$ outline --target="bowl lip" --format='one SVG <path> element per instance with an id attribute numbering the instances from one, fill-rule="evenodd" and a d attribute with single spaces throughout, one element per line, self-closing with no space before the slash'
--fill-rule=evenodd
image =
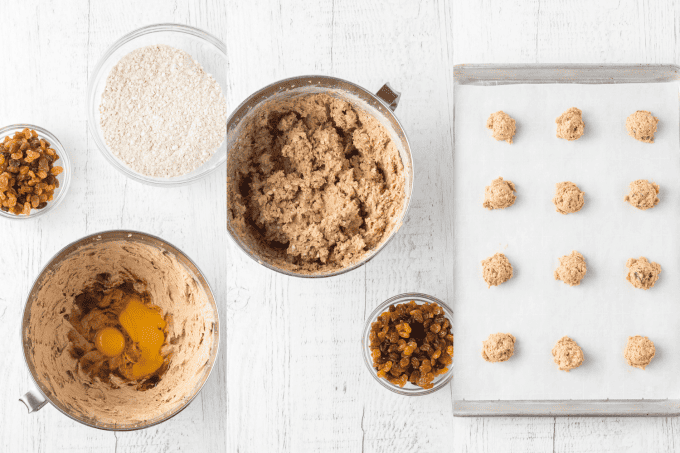
<path id="1" fill-rule="evenodd" d="M 362 354 L 366 367 L 373 378 L 385 388 L 395 393 L 405 396 L 421 396 L 433 393 L 443 388 L 453 379 L 453 362 L 445 375 L 430 389 L 425 389 L 419 388 L 406 390 L 391 383 L 385 379 L 379 378 L 369 359 L 370 354 L 367 340 L 371 325 L 377 318 L 382 313 L 392 304 L 414 300 L 420 305 L 426 302 L 435 303 L 442 307 L 446 317 L 451 324 L 454 313 L 449 306 L 437 298 L 426 294 L 413 292 L 414 293 L 404 293 L 391 297 L 376 307 L 368 317 L 364 326 L 361 339 Z"/>
<path id="2" fill-rule="evenodd" d="M 213 45 L 227 62 L 226 44 L 213 35 L 204 30 L 184 24 L 174 23 L 161 23 L 150 25 L 134 30 L 115 41 L 101 56 L 89 77 L 87 89 L 86 116 L 89 133 L 93 138 L 97 148 L 110 165 L 125 176 L 143 184 L 158 187 L 176 187 L 195 183 L 221 169 L 226 160 L 226 152 L 223 161 L 219 162 L 212 168 L 187 179 L 179 180 L 172 178 L 152 178 L 136 172 L 117 161 L 110 151 L 97 130 L 95 122 L 95 112 L 98 106 L 95 105 L 95 82 L 102 76 L 101 72 L 105 63 L 120 47 L 137 38 L 151 33 L 164 32 L 183 33 L 200 39 Z M 225 129 L 225 142 L 226 140 L 226 127 Z"/>
<path id="3" fill-rule="evenodd" d="M 41 269 L 37 275 L 26 297 L 21 318 L 20 339 L 25 365 L 29 372 L 29 376 L 34 385 L 50 404 L 66 416 L 86 426 L 105 431 L 135 431 L 150 428 L 173 418 L 187 408 L 200 393 L 212 374 L 218 359 L 221 333 L 220 328 L 219 311 L 213 290 L 207 278 L 193 260 L 180 249 L 169 242 L 155 235 L 135 230 L 115 229 L 117 230 L 105 230 L 84 236 L 69 243 L 54 254 Z M 206 289 L 214 304 L 215 310 L 215 328 L 216 336 L 214 358 L 210 364 L 207 375 L 193 396 L 184 402 L 182 407 L 167 417 L 146 425 L 137 427 L 127 427 L 113 428 L 89 423 L 70 414 L 54 403 L 35 378 L 31 369 L 28 365 L 27 351 L 23 340 L 25 327 L 25 318 L 30 296 L 33 292 L 41 277 L 55 259 L 69 248 L 80 242 L 86 245 L 105 235 L 137 235 L 158 241 L 182 255 L 195 269 L 206 285 Z"/>
<path id="4" fill-rule="evenodd" d="M 0 128 L 0 139 L 10 132 L 20 131 L 26 128 L 36 131 L 41 136 L 47 139 L 50 143 L 51 147 L 56 149 L 59 155 L 60 166 L 64 169 L 62 180 L 60 182 L 59 193 L 55 199 L 47 204 L 46 208 L 39 210 L 32 209 L 32 213 L 28 215 L 20 215 L 10 214 L 0 210 L 0 218 L 5 218 L 11 220 L 23 221 L 37 218 L 50 212 L 60 204 L 65 197 L 70 186 L 72 173 L 72 164 L 68 153 L 56 136 L 45 128 L 33 124 L 25 123 L 17 123 Z"/>
<path id="5" fill-rule="evenodd" d="M 243 108 L 258 97 L 263 92 L 275 86 L 309 78 L 320 79 L 347 84 L 368 95 L 382 106 L 387 114 L 391 116 L 399 127 L 408 148 L 407 152 L 411 169 L 410 176 L 410 189 L 406 196 L 406 202 L 402 210 L 402 215 L 387 239 L 383 242 L 367 256 L 348 267 L 325 273 L 307 274 L 297 273 L 278 268 L 250 253 L 238 239 L 232 229 L 227 225 L 228 236 L 234 244 L 255 262 L 277 273 L 292 277 L 307 279 L 319 279 L 338 276 L 352 271 L 365 265 L 378 255 L 392 240 L 400 230 L 407 218 L 413 196 L 415 181 L 415 166 L 411 144 L 405 129 L 395 113 L 388 104 L 375 94 L 359 85 L 341 78 L 324 75 L 307 74 L 282 79 L 269 84 L 251 94 L 234 109 L 227 119 L 227 164 L 229 153 L 229 146 L 228 135 L 231 122 L 235 120 L 235 115 L 240 112 Z M 253 107 L 259 104 L 263 99 L 254 104 Z"/>

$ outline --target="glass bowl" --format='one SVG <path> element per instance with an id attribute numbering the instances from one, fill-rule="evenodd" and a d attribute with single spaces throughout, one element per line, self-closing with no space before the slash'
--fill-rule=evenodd
<path id="1" fill-rule="evenodd" d="M 101 128 L 99 108 L 102 94 L 106 86 L 106 80 L 112 68 L 125 56 L 136 49 L 157 44 L 168 45 L 186 52 L 203 67 L 206 73 L 210 74 L 220 85 L 223 95 L 226 96 L 226 45 L 215 37 L 200 29 L 178 24 L 158 24 L 145 27 L 132 32 L 120 39 L 109 48 L 100 59 L 89 81 L 87 105 L 88 128 L 102 154 L 111 165 L 126 176 L 144 184 L 169 187 L 183 185 L 195 182 L 222 167 L 226 161 L 226 124 L 225 128 L 225 140 L 209 160 L 195 170 L 185 175 L 168 178 L 152 177 L 144 175 L 133 170 L 112 153 L 105 141 Z"/>
<path id="2" fill-rule="evenodd" d="M 64 170 L 61 174 L 56 177 L 61 185 L 55 189 L 53 200 L 48 203 L 44 209 L 32 209 L 30 215 L 19 215 L 13 214 L 0 210 L 0 217 L 15 220 L 22 220 L 33 219 L 45 215 L 59 205 L 65 197 L 71 182 L 72 167 L 69 156 L 60 142 L 54 135 L 45 129 L 35 125 L 29 124 L 15 124 L 0 129 L 0 142 L 6 136 L 13 136 L 15 132 L 21 131 L 27 128 L 34 130 L 38 133 L 40 138 L 44 138 L 51 144 L 51 148 L 55 150 L 59 156 L 59 160 L 55 161 L 55 166 L 61 166 Z"/>
<path id="3" fill-rule="evenodd" d="M 364 327 L 362 338 L 362 346 L 364 362 L 372 377 L 385 388 L 401 395 L 412 396 L 420 396 L 429 394 L 435 392 L 447 385 L 453 376 L 453 364 L 449 365 L 449 370 L 445 373 L 436 377 L 433 382 L 433 387 L 429 389 L 424 389 L 409 382 L 406 383 L 403 388 L 377 376 L 377 370 L 372 366 L 373 361 L 371 356 L 369 336 L 372 323 L 376 321 L 379 315 L 388 310 L 389 306 L 414 301 L 420 305 L 427 303 L 435 303 L 442 307 L 445 313 L 445 316 L 451 323 L 453 318 L 453 312 L 447 305 L 437 298 L 421 293 L 405 293 L 393 297 L 380 304 L 369 316 Z"/>

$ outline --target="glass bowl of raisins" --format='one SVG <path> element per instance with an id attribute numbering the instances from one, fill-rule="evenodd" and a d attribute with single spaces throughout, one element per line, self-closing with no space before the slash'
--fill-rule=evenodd
<path id="1" fill-rule="evenodd" d="M 419 293 L 407 293 L 392 297 L 377 307 L 368 318 L 362 335 L 362 346 L 364 361 L 373 378 L 386 388 L 401 395 L 418 396 L 432 393 L 446 386 L 453 377 L 453 341 L 452 324 L 453 312 L 446 304 L 434 297 Z"/>
<path id="2" fill-rule="evenodd" d="M 31 219 L 44 215 L 59 205 L 64 198 L 70 185 L 71 175 L 71 162 L 62 145 L 54 135 L 45 129 L 31 124 L 15 124 L 0 129 L 0 217 L 12 219 Z"/>

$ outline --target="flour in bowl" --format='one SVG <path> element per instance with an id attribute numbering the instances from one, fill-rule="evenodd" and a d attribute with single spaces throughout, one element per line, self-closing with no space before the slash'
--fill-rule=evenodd
<path id="1" fill-rule="evenodd" d="M 100 105 L 100 122 L 105 141 L 113 154 L 134 171 L 147 176 L 166 178 L 176 177 L 192 172 L 208 161 L 225 140 L 227 115 L 225 98 L 218 82 L 210 75 L 187 52 L 165 45 L 155 45 L 138 49 L 123 57 L 109 74 Z"/>

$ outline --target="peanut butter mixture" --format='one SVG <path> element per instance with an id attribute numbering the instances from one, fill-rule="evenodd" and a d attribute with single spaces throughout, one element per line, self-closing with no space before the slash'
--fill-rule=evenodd
<path id="1" fill-rule="evenodd" d="M 404 169 L 397 146 L 384 126 L 375 118 L 348 102 L 326 94 L 309 94 L 267 103 L 259 108 L 254 117 L 244 126 L 235 146 L 230 151 L 228 166 L 228 212 L 230 229 L 252 248 L 255 253 L 277 267 L 302 274 L 332 272 L 355 264 L 387 238 L 401 214 L 405 200 Z"/>

